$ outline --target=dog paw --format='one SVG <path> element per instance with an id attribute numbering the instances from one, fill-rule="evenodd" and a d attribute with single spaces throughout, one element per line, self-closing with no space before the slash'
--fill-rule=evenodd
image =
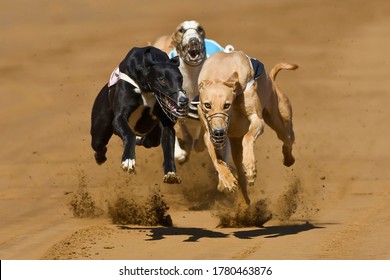
<path id="1" fill-rule="evenodd" d="M 181 182 L 181 178 L 176 173 L 172 172 L 168 172 L 168 173 L 164 175 L 163 180 L 164 183 L 173 184 L 180 184 Z"/>
<path id="2" fill-rule="evenodd" d="M 283 162 L 284 165 L 288 167 L 292 166 L 295 162 L 295 159 L 293 158 L 287 158 L 287 159 L 285 158 Z"/>
<path id="3" fill-rule="evenodd" d="M 96 163 L 99 165 L 103 164 L 107 159 L 105 155 L 102 155 L 98 153 L 95 153 L 94 155 Z"/>
<path id="4" fill-rule="evenodd" d="M 127 160 L 123 161 L 121 165 L 123 170 L 126 172 L 131 173 L 135 172 L 135 159 L 125 159 Z"/>
<path id="5" fill-rule="evenodd" d="M 187 161 L 188 159 L 188 155 L 186 151 L 187 150 L 182 149 L 179 143 L 179 141 L 177 138 L 175 141 L 174 156 L 176 161 L 181 164 Z"/>
<path id="6" fill-rule="evenodd" d="M 285 154 L 283 162 L 284 165 L 288 167 L 292 166 L 295 162 L 295 160 L 291 153 L 289 154 Z"/>
<path id="7" fill-rule="evenodd" d="M 177 161 L 181 164 L 187 161 L 188 157 L 187 156 L 187 152 L 181 149 L 176 149 L 175 147 L 175 154 L 174 156 Z"/>
<path id="8" fill-rule="evenodd" d="M 256 166 L 254 162 L 256 162 L 253 160 L 248 163 L 243 162 L 243 168 L 244 172 L 247 182 L 248 186 L 253 186 L 257 176 L 257 171 Z"/>
<path id="9" fill-rule="evenodd" d="M 218 191 L 223 192 L 225 188 L 225 186 L 221 180 L 219 180 L 217 187 Z"/>
<path id="10" fill-rule="evenodd" d="M 254 169 L 249 169 L 245 171 L 245 174 L 247 181 L 248 186 L 253 186 L 255 182 L 257 175 L 257 170 L 253 168 Z"/>
<path id="11" fill-rule="evenodd" d="M 231 174 L 230 174 L 226 176 L 219 176 L 219 182 L 217 187 L 219 191 L 224 192 L 235 192 L 238 188 L 238 182 L 235 177 Z"/>
<path id="12" fill-rule="evenodd" d="M 107 148 L 105 147 L 100 151 L 96 151 L 94 154 L 95 159 L 96 163 L 100 165 L 104 163 L 107 159 L 106 156 Z"/>
<path id="13" fill-rule="evenodd" d="M 289 167 L 293 165 L 295 161 L 295 160 L 292 154 L 291 149 L 290 147 L 290 150 L 287 146 L 283 145 L 282 150 L 284 156 L 283 163 L 285 166 Z"/>

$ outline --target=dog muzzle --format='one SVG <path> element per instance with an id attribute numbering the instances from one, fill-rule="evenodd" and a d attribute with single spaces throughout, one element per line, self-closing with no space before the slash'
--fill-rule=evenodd
<path id="1" fill-rule="evenodd" d="M 190 37 L 192 35 L 185 35 L 180 43 L 181 55 L 185 63 L 191 66 L 197 66 L 201 64 L 204 60 L 206 56 L 206 53 L 204 45 L 204 41 L 198 38 L 198 36 Z"/>
<path id="2" fill-rule="evenodd" d="M 204 116 L 206 120 L 208 129 L 210 135 L 210 139 L 215 149 L 220 149 L 225 148 L 228 135 L 228 131 L 230 121 L 230 117 L 228 114 L 224 113 L 216 113 L 209 116 L 207 116 L 204 112 Z M 210 126 L 211 121 L 215 118 L 219 118 L 223 119 L 223 121 L 227 122 L 226 125 L 226 129 L 212 129 L 211 124 Z"/>
<path id="3" fill-rule="evenodd" d="M 172 122 L 176 122 L 179 118 L 179 120 L 184 120 L 185 117 L 187 117 L 189 109 L 189 103 L 188 98 L 184 95 L 184 91 L 180 90 L 182 91 L 177 91 L 172 93 L 171 96 L 178 92 L 178 94 L 183 93 L 183 96 L 180 96 L 177 101 L 171 97 L 162 93 L 161 91 L 154 92 L 154 95 L 159 104 L 163 111 L 166 115 Z"/>

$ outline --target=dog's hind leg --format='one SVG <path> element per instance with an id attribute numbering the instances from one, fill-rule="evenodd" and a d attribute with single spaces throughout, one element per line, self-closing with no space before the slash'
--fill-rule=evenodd
<path id="1" fill-rule="evenodd" d="M 187 152 L 181 146 L 178 138 L 176 135 L 175 140 L 175 148 L 174 152 L 175 158 L 179 163 L 183 163 L 187 161 L 188 157 L 187 156 Z"/>
<path id="2" fill-rule="evenodd" d="M 96 161 L 99 165 L 104 163 L 106 160 L 106 153 L 107 149 L 106 146 L 110 139 L 113 134 L 113 129 L 112 125 L 113 115 L 112 110 L 110 109 L 108 97 L 108 89 L 107 84 L 100 92 L 96 98 L 92 109 L 91 128 L 90 132 L 92 137 L 91 144 L 92 147 L 95 152 L 94 156 Z"/>
<path id="3" fill-rule="evenodd" d="M 291 119 L 289 120 L 283 121 L 281 117 L 278 112 L 274 113 L 278 117 L 273 116 L 266 110 L 263 111 L 263 116 L 267 124 L 276 132 L 277 136 L 283 143 L 282 150 L 284 158 L 283 162 L 285 166 L 291 166 L 295 161 L 295 160 L 292 154 L 292 148 L 295 138 Z"/>
<path id="4" fill-rule="evenodd" d="M 247 181 L 243 167 L 242 163 L 243 157 L 242 137 L 237 137 L 239 138 L 230 138 L 230 140 L 231 152 L 234 164 L 235 165 L 238 178 L 239 185 L 244 199 L 247 205 L 251 204 L 250 203 L 250 199 L 248 195 L 247 186 Z"/>
<path id="5" fill-rule="evenodd" d="M 263 116 L 266 123 L 276 132 L 277 136 L 283 143 L 282 150 L 284 158 L 283 162 L 285 166 L 290 166 L 294 164 L 295 160 L 292 154 L 292 147 L 295 140 L 295 137 L 293 129 L 292 118 L 291 106 L 289 106 L 288 100 L 279 101 L 278 108 L 272 108 L 275 110 L 271 113 L 266 109 L 263 110 Z M 286 113 L 281 116 L 281 110 Z M 290 112 L 287 115 L 286 112 Z M 279 107 L 284 106 L 281 108 Z"/>
<path id="6" fill-rule="evenodd" d="M 161 142 L 161 128 L 159 124 L 158 124 L 145 136 L 139 137 L 137 140 L 136 144 L 139 145 L 143 146 L 146 148 L 150 148 L 159 146 Z"/>
<path id="7" fill-rule="evenodd" d="M 189 152 L 191 148 L 192 142 L 192 138 L 188 131 L 186 125 L 178 122 L 175 125 L 175 130 L 176 134 L 175 139 L 175 158 L 178 162 L 182 164 L 188 160 Z"/>
<path id="8" fill-rule="evenodd" d="M 267 124 L 276 132 L 278 137 L 283 143 L 282 151 L 284 156 L 284 160 L 283 162 L 285 166 L 290 166 L 294 164 L 295 160 L 292 154 L 292 147 L 295 140 L 295 137 L 293 129 L 292 116 L 292 107 L 288 98 L 280 89 L 277 85 L 275 81 L 277 75 L 280 70 L 294 70 L 298 68 L 298 65 L 294 64 L 284 63 L 280 63 L 275 65 L 271 71 L 269 76 L 272 83 L 272 91 L 274 100 L 271 102 L 270 107 L 266 108 L 263 112 L 263 116 Z"/>

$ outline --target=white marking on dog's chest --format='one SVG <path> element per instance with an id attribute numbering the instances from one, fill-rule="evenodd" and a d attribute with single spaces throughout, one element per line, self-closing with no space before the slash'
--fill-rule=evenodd
<path id="1" fill-rule="evenodd" d="M 149 113 L 150 117 L 154 120 L 158 119 L 157 118 L 156 116 L 151 113 L 153 109 L 156 102 L 156 100 L 152 93 L 142 93 L 141 96 L 143 102 L 130 116 L 128 120 L 129 127 L 133 130 L 132 131 L 139 135 L 143 135 L 146 133 L 140 133 L 142 132 L 136 130 L 136 127 L 138 122 L 141 118 L 145 109 L 150 107 Z"/>
<path id="2" fill-rule="evenodd" d="M 156 99 L 152 93 L 142 93 L 141 95 L 143 102 L 143 106 L 146 107 L 153 108 L 156 102 Z"/>
<path id="3" fill-rule="evenodd" d="M 185 63 L 181 57 L 180 58 L 180 64 L 179 69 L 183 77 L 183 88 L 186 92 L 187 93 L 187 97 L 192 101 L 192 99 L 196 97 L 195 96 L 199 95 L 198 89 L 198 85 L 197 85 L 199 74 L 203 64 L 202 64 L 198 66 L 189 66 Z"/>

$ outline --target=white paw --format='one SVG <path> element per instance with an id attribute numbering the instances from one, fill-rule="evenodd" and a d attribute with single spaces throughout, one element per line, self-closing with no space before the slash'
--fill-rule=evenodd
<path id="1" fill-rule="evenodd" d="M 178 148 L 177 152 L 175 148 L 175 159 L 180 163 L 184 163 L 187 159 L 187 155 L 186 151 L 179 149 Z"/>
<path id="2" fill-rule="evenodd" d="M 126 172 L 133 173 L 135 170 L 135 159 L 125 159 L 127 160 L 123 161 L 121 165 L 123 170 Z"/>
<path id="3" fill-rule="evenodd" d="M 187 159 L 187 152 L 181 148 L 177 139 L 176 137 L 175 141 L 175 145 L 174 156 L 176 160 L 180 163 L 184 163 Z"/>

